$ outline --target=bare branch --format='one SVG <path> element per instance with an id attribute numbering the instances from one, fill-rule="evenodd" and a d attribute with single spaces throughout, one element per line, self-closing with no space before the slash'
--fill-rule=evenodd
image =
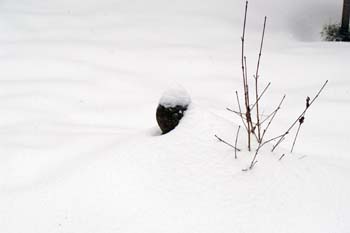
<path id="1" fill-rule="evenodd" d="M 247 76 L 247 70 L 246 59 L 244 51 L 245 34 L 246 30 L 247 15 L 248 7 L 248 1 L 246 1 L 244 19 L 243 26 L 243 30 L 241 40 L 242 43 L 241 48 L 241 60 L 242 74 L 244 91 L 245 101 L 244 101 L 246 109 L 245 116 L 246 114 L 246 120 L 247 124 L 245 125 L 247 130 L 248 142 L 248 149 L 250 152 L 251 148 L 251 140 L 250 136 L 252 127 L 250 114 L 249 99 L 249 90 Z M 243 117 L 242 120 L 244 121 Z"/>
<path id="2" fill-rule="evenodd" d="M 292 153 L 296 142 L 296 140 L 300 130 L 301 124 L 299 124 L 295 137 L 293 142 L 292 147 L 290 152 Z"/>
<path id="3" fill-rule="evenodd" d="M 246 121 L 245 114 L 241 113 L 238 111 L 234 110 L 230 108 L 226 108 L 227 111 L 228 109 L 228 111 L 233 113 L 240 117 L 243 117 L 244 121 L 245 119 Z M 252 121 L 252 122 L 255 126 L 256 123 Z"/>
<path id="4" fill-rule="evenodd" d="M 262 97 L 271 84 L 271 82 L 268 83 L 268 84 L 264 89 L 260 95 L 255 103 L 251 106 L 251 110 L 253 110 L 257 103 Z"/>
<path id="5" fill-rule="evenodd" d="M 266 25 L 267 18 L 265 15 L 264 22 L 262 36 L 261 41 L 259 53 L 258 59 L 256 72 L 255 77 L 257 80 L 259 76 L 259 74 L 260 63 L 262 52 L 262 51 L 264 40 Z"/>
<path id="6" fill-rule="evenodd" d="M 253 168 L 257 162 L 256 159 L 259 152 L 262 147 L 266 144 L 283 136 L 284 135 L 280 135 L 280 136 L 275 137 L 264 142 L 260 141 L 258 147 L 255 152 L 254 156 L 250 164 L 249 168 L 248 168 L 244 170 L 249 170 L 253 169 Z"/>
<path id="7" fill-rule="evenodd" d="M 240 117 L 243 117 L 246 121 L 244 114 L 239 112 L 240 111 L 236 111 L 230 108 L 226 108 L 226 110 L 227 110 L 234 113 Z"/>
<path id="8" fill-rule="evenodd" d="M 304 123 L 305 118 L 304 116 L 299 119 L 299 124 L 294 140 L 292 145 L 291 152 L 292 154 L 296 141 L 299 134 L 300 129 L 302 124 Z M 307 101 L 307 107 L 308 105 L 309 96 L 306 101 Z"/>
<path id="9" fill-rule="evenodd" d="M 235 145 L 235 149 L 236 147 L 237 148 L 238 137 L 241 126 L 239 125 L 236 135 Z M 237 149 L 236 148 L 235 150 L 235 159 L 237 159 Z"/>
<path id="10" fill-rule="evenodd" d="M 266 25 L 266 21 L 267 17 L 265 15 L 264 22 L 262 37 L 260 47 L 260 48 L 257 65 L 255 77 L 255 83 L 256 109 L 256 117 L 257 123 L 256 125 L 258 133 L 257 137 L 259 142 L 261 141 L 261 132 L 260 134 L 261 127 L 260 123 L 259 104 L 259 100 L 258 83 L 259 73 L 260 63 L 262 52 L 263 43 L 264 39 Z"/>
<path id="11" fill-rule="evenodd" d="M 244 65 L 243 61 L 244 57 L 244 43 L 245 39 L 246 23 L 247 15 L 248 5 L 248 1 L 246 1 L 245 10 L 244 20 L 243 25 L 243 30 L 241 39 L 242 43 L 241 61 L 242 65 L 243 73 L 243 77 L 244 75 Z"/>
<path id="12" fill-rule="evenodd" d="M 282 154 L 280 158 L 279 159 L 280 162 L 282 159 L 285 155 L 286 154 Z"/>
<path id="13" fill-rule="evenodd" d="M 282 138 L 284 135 L 285 137 L 285 134 L 281 134 L 281 135 L 274 137 L 263 142 L 262 145 L 264 145 L 272 141 Z"/>
<path id="14" fill-rule="evenodd" d="M 299 122 L 300 118 L 304 117 L 307 111 L 318 97 L 325 87 L 327 85 L 328 81 L 329 80 L 327 80 L 320 89 L 316 95 L 311 101 L 311 103 L 309 99 L 307 102 L 307 104 L 304 110 L 285 132 L 283 137 L 281 137 L 279 141 L 273 146 L 272 150 L 273 152 L 280 143 L 281 143 L 284 138 L 297 123 Z"/>
<path id="15" fill-rule="evenodd" d="M 245 70 L 244 59 L 244 45 L 245 39 L 246 23 L 247 15 L 248 5 L 248 1 L 246 1 L 245 10 L 244 20 L 243 25 L 243 30 L 241 40 L 241 61 L 242 75 L 244 88 L 244 92 L 245 94 L 246 81 L 245 74 L 246 74 Z"/>
<path id="16" fill-rule="evenodd" d="M 245 97 L 246 99 L 245 104 L 249 106 L 249 89 L 248 78 L 248 74 L 247 69 L 248 71 L 247 65 L 246 56 L 244 56 L 244 60 L 245 72 L 245 85 L 244 89 L 245 91 L 244 95 L 245 93 Z"/>
<path id="17" fill-rule="evenodd" d="M 235 149 L 235 152 L 237 150 L 238 151 L 242 151 L 238 148 L 237 148 L 231 144 L 225 141 L 216 135 L 214 135 L 219 141 Z"/>
<path id="18" fill-rule="evenodd" d="M 255 152 L 253 159 L 251 162 L 250 167 L 249 165 L 249 170 L 253 169 L 253 168 L 257 162 L 256 159 L 259 152 L 259 149 L 262 147 L 259 146 Z"/>
<path id="19" fill-rule="evenodd" d="M 250 152 L 250 133 L 253 132 L 254 132 L 253 124 L 252 123 L 250 106 L 249 102 L 250 102 L 249 92 L 249 88 L 247 76 L 247 68 L 246 57 L 244 57 L 245 73 L 245 85 L 244 89 L 246 113 L 245 112 L 246 118 L 248 129 L 248 147 Z"/>
<path id="20" fill-rule="evenodd" d="M 237 90 L 235 93 L 236 93 L 236 97 L 238 106 L 239 108 L 239 115 L 240 115 L 244 126 L 248 134 L 249 134 L 248 128 L 245 122 L 242 114 L 240 102 Z"/>
<path id="21" fill-rule="evenodd" d="M 277 110 L 276 108 L 275 110 L 268 115 L 267 116 L 265 119 L 260 122 L 261 125 L 265 123 L 266 121 L 270 119 L 270 117 L 272 117 Z"/>
<path id="22" fill-rule="evenodd" d="M 262 135 L 261 139 L 263 139 L 267 131 L 271 124 L 277 113 L 281 107 L 282 104 L 285 99 L 286 95 L 284 95 L 278 106 L 275 111 L 274 111 L 272 116 L 266 127 L 263 132 Z"/>

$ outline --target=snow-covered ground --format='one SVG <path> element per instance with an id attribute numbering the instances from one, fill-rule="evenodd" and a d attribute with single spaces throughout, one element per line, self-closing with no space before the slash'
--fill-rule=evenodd
<path id="1" fill-rule="evenodd" d="M 349 155 L 350 81 L 349 76 L 350 44 L 320 42 L 319 33 L 323 24 L 337 21 L 340 17 L 342 0 L 250 0 L 249 5 L 247 33 L 247 47 L 248 67 L 251 74 L 256 63 L 263 17 L 269 16 L 261 67 L 262 86 L 271 81 L 272 85 L 264 99 L 263 112 L 268 113 L 275 108 L 283 94 L 287 94 L 287 98 L 271 129 L 270 137 L 283 132 L 304 108 L 306 96 L 313 96 L 327 78 L 330 82 L 308 113 L 293 154 L 288 154 L 279 162 L 280 155 L 289 151 L 291 139 L 285 141 L 275 153 L 270 153 L 268 145 L 259 153 L 258 162 L 254 169 L 243 173 L 253 157 L 246 150 L 246 138 L 241 136 L 237 146 L 244 149 L 234 160 L 234 150 L 215 140 L 214 133 L 233 143 L 240 119 L 224 109 L 228 107 L 236 108 L 234 90 L 241 91 L 240 42 L 244 1 L 231 0 L 22 0 L 1 0 L 0 8 L 0 233 L 44 233 L 59 232 L 104 233 L 108 232 L 129 233 L 197 232 L 202 233 L 297 233 L 345 233 L 350 232 L 350 159 Z M 156 124 L 155 111 L 160 97 L 167 87 L 179 83 L 191 94 L 192 103 L 181 123 L 174 131 L 162 136 Z"/>

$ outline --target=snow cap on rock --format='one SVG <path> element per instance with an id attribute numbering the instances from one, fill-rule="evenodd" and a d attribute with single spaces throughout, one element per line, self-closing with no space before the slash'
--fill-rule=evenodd
<path id="1" fill-rule="evenodd" d="M 164 92 L 159 102 L 159 105 L 166 107 L 185 106 L 187 107 L 191 102 L 191 99 L 187 91 L 180 85 L 175 85 L 171 87 Z"/>

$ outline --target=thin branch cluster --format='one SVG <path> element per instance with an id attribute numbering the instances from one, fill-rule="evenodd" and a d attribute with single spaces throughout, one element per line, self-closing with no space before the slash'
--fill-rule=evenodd
<path id="1" fill-rule="evenodd" d="M 305 108 L 302 113 L 298 115 L 297 119 L 281 134 L 269 139 L 265 139 L 266 134 L 268 131 L 283 103 L 287 95 L 283 95 L 278 105 L 271 113 L 264 117 L 260 114 L 261 99 L 271 85 L 270 81 L 260 93 L 259 90 L 259 80 L 260 76 L 259 73 L 263 47 L 264 41 L 267 18 L 266 15 L 264 18 L 262 34 L 260 43 L 260 47 L 257 62 L 255 73 L 253 76 L 254 90 L 254 99 L 250 100 L 250 86 L 249 88 L 250 79 L 248 78 L 247 59 L 245 55 L 245 43 L 246 27 L 248 7 L 248 1 L 246 1 L 242 35 L 241 38 L 241 66 L 242 74 L 243 94 L 242 96 L 243 100 L 242 105 L 238 91 L 235 92 L 238 110 L 227 108 L 227 110 L 239 116 L 246 131 L 247 137 L 247 147 L 248 151 L 252 151 L 252 139 L 254 138 L 258 144 L 253 157 L 248 168 L 242 170 L 247 171 L 252 169 L 258 161 L 257 159 L 260 149 L 268 143 L 276 141 L 272 148 L 273 152 L 283 141 L 297 125 L 297 129 L 290 152 L 293 152 L 301 127 L 305 121 L 305 115 L 309 109 L 324 89 L 328 82 L 328 80 L 325 82 L 317 93 L 313 98 L 307 97 L 306 100 Z M 240 125 L 236 134 L 235 145 L 230 144 L 216 135 L 215 136 L 218 140 L 233 148 L 235 151 L 235 158 L 237 158 L 237 152 L 242 150 L 237 148 L 237 142 L 239 135 Z M 286 155 L 284 154 L 278 159 L 280 160 Z"/>

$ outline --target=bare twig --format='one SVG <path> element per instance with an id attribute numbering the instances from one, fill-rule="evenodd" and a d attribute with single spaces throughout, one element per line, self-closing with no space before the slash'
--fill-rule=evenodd
<path id="1" fill-rule="evenodd" d="M 299 120 L 299 124 L 295 137 L 292 145 L 291 152 L 292 153 L 297 139 L 301 126 L 303 123 L 305 118 L 303 117 L 302 116 Z"/>
<path id="2" fill-rule="evenodd" d="M 304 117 L 307 111 L 318 97 L 325 87 L 327 85 L 328 81 L 328 79 L 323 85 L 315 96 L 310 103 L 310 98 L 307 102 L 307 104 L 304 110 L 298 117 L 291 125 L 286 131 L 284 134 L 274 146 L 273 146 L 272 150 L 273 152 L 276 148 L 282 141 L 287 134 L 289 134 L 290 130 L 297 124 L 302 117 Z"/>
<path id="3" fill-rule="evenodd" d="M 246 119 L 244 114 L 239 112 L 240 111 L 236 111 L 230 108 L 227 108 L 225 109 L 233 113 L 234 113 L 238 116 L 243 118 L 245 121 Z"/>
<path id="4" fill-rule="evenodd" d="M 286 154 L 282 154 L 280 158 L 279 159 L 280 162 L 282 159 L 285 155 Z"/>
<path id="5" fill-rule="evenodd" d="M 252 133 L 254 136 L 257 142 L 259 142 L 259 140 L 257 135 L 254 129 L 256 128 L 254 127 L 252 127 Z M 254 123 L 252 122 L 251 122 L 252 124 Z"/>
<path id="6" fill-rule="evenodd" d="M 284 135 L 280 135 L 278 136 L 263 142 L 263 140 L 262 142 L 264 136 L 263 134 L 262 139 L 259 143 L 258 148 L 256 150 L 253 158 L 248 169 L 246 169 L 246 170 L 250 169 L 249 170 L 253 169 L 253 168 L 257 162 L 256 159 L 259 152 L 262 147 L 266 144 L 272 141 L 276 140 Z"/>
<path id="7" fill-rule="evenodd" d="M 256 163 L 258 163 L 257 159 L 256 161 L 253 161 L 255 162 L 248 167 L 249 168 L 242 169 L 242 171 L 246 172 L 250 170 L 254 167 Z"/>
<path id="8" fill-rule="evenodd" d="M 273 113 L 271 118 L 263 132 L 261 138 L 262 141 L 264 137 L 274 118 L 281 107 L 282 104 L 285 99 L 286 95 L 284 95 L 278 106 Z"/>
<path id="9" fill-rule="evenodd" d="M 256 102 L 251 106 L 251 110 L 253 110 L 257 103 L 262 97 L 271 84 L 271 82 L 268 83 L 268 84 L 261 93 Z"/>
<path id="10" fill-rule="evenodd" d="M 263 31 L 261 41 L 259 53 L 257 65 L 255 77 L 255 87 L 256 105 L 256 117 L 257 123 L 256 125 L 258 133 L 258 140 L 259 142 L 262 140 L 260 131 L 261 129 L 260 121 L 259 106 L 259 100 L 258 83 L 259 73 L 260 63 L 262 52 L 263 45 L 265 32 L 266 25 L 266 21 L 267 17 L 265 15 L 264 22 Z"/>
<path id="11" fill-rule="evenodd" d="M 240 117 L 241 117 L 245 120 L 246 120 L 245 115 L 246 114 L 241 113 L 238 111 L 234 110 L 230 108 L 226 108 L 227 111 L 228 109 L 228 111 L 233 113 Z M 254 124 L 255 124 L 255 122 L 251 122 Z"/>
<path id="12" fill-rule="evenodd" d="M 245 99 L 244 103 L 246 108 L 245 116 L 246 114 L 246 127 L 248 139 L 248 149 L 250 152 L 251 148 L 251 137 L 250 137 L 252 125 L 251 122 L 251 118 L 249 102 L 249 90 L 247 76 L 247 70 L 246 59 L 244 51 L 245 33 L 246 29 L 247 15 L 248 5 L 248 1 L 246 1 L 244 19 L 243 26 L 243 30 L 241 40 L 242 43 L 241 48 L 241 60 L 242 76 L 243 80 L 244 94 Z M 242 120 L 244 121 L 243 117 Z M 240 112 L 242 112 L 241 109 Z"/>
<path id="13" fill-rule="evenodd" d="M 286 96 L 284 95 L 276 109 L 264 119 L 262 114 L 260 112 L 261 104 L 260 100 L 268 89 L 271 83 L 266 86 L 260 94 L 259 91 L 259 73 L 265 36 L 267 18 L 265 15 L 264 21 L 260 44 L 260 46 L 256 68 L 255 75 L 253 75 L 255 82 L 255 97 L 254 104 L 250 105 L 249 84 L 248 77 L 247 60 L 245 53 L 245 39 L 247 19 L 248 1 L 246 1 L 245 8 L 242 34 L 241 39 L 242 44 L 241 47 L 241 62 L 244 97 L 244 104 L 242 101 L 242 109 L 241 106 L 237 90 L 236 95 L 239 111 L 235 111 L 228 108 L 226 109 L 240 116 L 247 133 L 248 139 L 248 150 L 251 151 L 251 133 L 256 137 L 258 144 L 253 157 L 248 167 L 242 171 L 247 171 L 253 169 L 257 162 L 257 158 L 262 147 L 268 143 L 273 141 L 277 141 L 275 145 L 273 146 L 272 151 L 283 141 L 293 128 L 299 121 L 299 126 L 296 133 L 291 150 L 292 153 L 297 139 L 307 111 L 321 93 L 327 84 L 328 80 L 322 86 L 313 99 L 308 98 L 307 96 L 305 109 L 284 133 L 280 135 L 264 141 L 264 139 L 271 125 L 280 109 L 282 104 L 284 101 Z M 231 145 L 215 135 L 220 141 L 234 148 L 237 148 L 237 143 L 240 127 L 239 127 L 236 134 L 235 146 Z M 268 122 L 265 128 L 261 129 L 265 122 Z M 279 159 L 280 161 L 286 154 L 282 154 Z M 237 158 L 237 150 L 235 150 L 235 158 Z M 251 119 L 256 117 L 256 123 Z"/>
<path id="14" fill-rule="evenodd" d="M 235 149 L 235 152 L 237 150 L 238 151 L 242 151 L 238 148 L 237 148 L 231 144 L 222 139 L 216 135 L 214 135 L 219 141 Z"/>
<path id="15" fill-rule="evenodd" d="M 248 85 L 249 87 L 248 82 L 248 72 L 247 61 L 246 56 L 244 56 L 244 60 L 245 74 L 245 89 L 247 96 L 246 95 L 247 101 L 249 101 L 249 97 L 248 93 L 249 95 L 249 90 Z"/>
<path id="16" fill-rule="evenodd" d="M 243 43 L 242 44 L 242 48 L 243 50 L 244 48 L 244 43 L 245 33 L 246 25 L 247 13 L 248 5 L 248 1 L 246 1 L 245 9 L 244 22 L 243 28 L 242 37 L 241 39 Z M 242 54 L 244 54 L 244 49 L 242 52 Z M 242 58 L 243 60 L 243 55 Z"/>
<path id="17" fill-rule="evenodd" d="M 235 149 L 236 147 L 237 148 L 238 137 L 240 129 L 241 126 L 239 125 L 236 135 L 235 145 Z M 237 149 L 236 148 L 235 150 L 235 159 L 237 159 Z"/>
<path id="18" fill-rule="evenodd" d="M 275 113 L 277 110 L 276 108 L 275 110 L 268 115 L 267 116 L 265 119 L 260 122 L 261 125 L 265 123 L 266 121 L 270 119 L 270 117 L 272 117 Z"/>
<path id="19" fill-rule="evenodd" d="M 250 122 L 251 116 L 250 118 L 251 113 L 250 106 L 249 102 L 250 104 L 249 87 L 248 80 L 248 76 L 247 69 L 248 71 L 247 65 L 246 56 L 244 56 L 245 75 L 245 85 L 244 89 L 245 93 L 243 94 L 245 94 L 245 98 L 246 112 L 248 122 L 247 122 L 248 124 L 252 122 Z"/>
<path id="20" fill-rule="evenodd" d="M 276 136 L 263 142 L 262 145 L 264 145 L 275 140 L 282 138 L 285 134 L 280 134 L 282 135 Z"/>
<path id="21" fill-rule="evenodd" d="M 245 86 L 244 88 L 245 100 L 246 114 L 245 112 L 246 117 L 248 132 L 248 149 L 250 152 L 251 148 L 251 138 L 250 133 L 254 131 L 251 119 L 251 113 L 249 101 L 249 88 L 247 76 L 247 67 L 246 58 L 244 55 L 245 76 Z"/>
<path id="22" fill-rule="evenodd" d="M 258 154 L 261 148 L 266 144 L 270 142 L 278 139 L 282 137 L 284 134 L 278 136 L 263 142 L 264 137 L 275 116 L 280 108 L 285 98 L 285 95 L 284 95 L 278 106 L 275 111 L 274 111 L 272 116 L 268 124 L 264 130 L 260 140 L 258 148 L 257 148 L 253 158 L 249 167 L 249 170 L 251 170 L 255 165 L 257 161 L 256 160 Z"/>
<path id="23" fill-rule="evenodd" d="M 262 36 L 261 41 L 259 53 L 258 59 L 256 72 L 255 76 L 256 80 L 259 76 L 260 61 L 261 59 L 262 51 L 264 40 L 266 25 L 267 18 L 265 15 L 264 22 Z"/>
<path id="24" fill-rule="evenodd" d="M 303 115 L 299 120 L 299 124 L 294 140 L 292 145 L 291 152 L 292 154 L 297 138 L 298 137 L 301 126 L 304 122 L 305 118 Z M 309 95 L 306 99 L 306 108 L 309 108 L 310 106 L 310 99 Z"/>
<path id="25" fill-rule="evenodd" d="M 244 20 L 243 25 L 243 30 L 241 40 L 241 62 L 242 74 L 244 90 L 244 95 L 246 92 L 246 74 L 244 60 L 244 47 L 245 37 L 246 25 L 247 13 L 248 5 L 248 1 L 246 1 L 245 10 Z"/>
<path id="26" fill-rule="evenodd" d="M 243 124 L 247 132 L 247 134 L 250 134 L 251 132 L 250 127 L 249 129 L 247 125 L 249 121 L 246 118 L 242 112 L 238 93 L 236 90 L 235 94 L 236 92 L 236 97 L 239 110 L 239 112 L 233 110 L 229 108 L 226 108 L 227 110 L 232 112 L 236 114 L 241 117 L 242 121 Z M 258 140 L 256 135 L 254 131 L 253 134 L 256 138 Z M 250 139 L 250 136 L 247 138 Z M 248 145 L 249 145 L 249 141 L 248 140 Z M 251 120 L 250 123 L 252 124 Z M 249 149 L 249 148 L 248 146 L 248 151 Z"/>
<path id="27" fill-rule="evenodd" d="M 258 148 L 256 150 L 252 161 L 251 162 L 250 167 L 249 165 L 249 170 L 253 169 L 253 168 L 257 162 L 256 159 L 258 154 L 261 147 L 261 143 Z"/>
<path id="28" fill-rule="evenodd" d="M 236 97 L 239 110 L 239 115 L 240 115 L 244 126 L 247 131 L 247 133 L 249 133 L 248 130 L 248 128 L 244 120 L 241 108 L 239 97 L 237 90 L 235 93 L 236 93 Z"/>

